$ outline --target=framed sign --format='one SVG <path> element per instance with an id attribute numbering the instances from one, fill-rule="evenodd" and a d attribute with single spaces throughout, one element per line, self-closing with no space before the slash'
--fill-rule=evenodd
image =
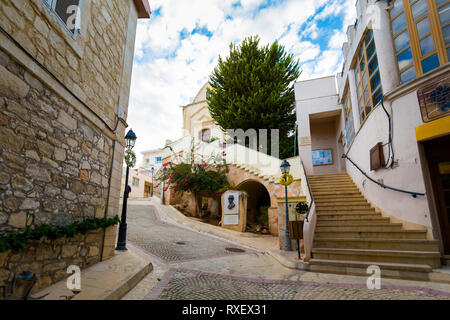
<path id="1" fill-rule="evenodd" d="M 312 161 L 313 165 L 317 166 L 322 165 L 333 165 L 332 149 L 324 149 L 322 150 L 313 150 L 312 153 Z"/>
<path id="2" fill-rule="evenodd" d="M 232 214 L 239 214 L 239 193 L 237 192 L 227 192 L 225 195 L 224 213 L 225 215 Z"/>

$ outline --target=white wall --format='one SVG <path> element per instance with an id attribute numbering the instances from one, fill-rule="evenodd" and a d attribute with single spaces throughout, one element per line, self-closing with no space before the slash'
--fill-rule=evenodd
<path id="1" fill-rule="evenodd" d="M 382 169 L 375 171 L 370 171 L 370 159 L 369 150 L 379 142 L 388 143 L 388 119 L 381 106 L 375 109 L 364 124 L 356 138 L 348 154 L 353 161 L 374 180 L 382 179 L 385 185 L 413 192 L 425 192 L 424 179 L 420 162 L 419 152 L 415 134 L 415 127 L 421 125 L 422 121 L 419 109 L 416 92 L 414 91 L 407 95 L 399 98 L 392 103 L 393 124 L 393 145 L 395 157 L 399 165 L 394 169 Z M 384 212 L 404 221 L 425 226 L 431 229 L 431 223 L 427 198 L 421 196 L 414 198 L 410 195 L 382 188 L 366 178 L 351 164 L 347 160 L 347 170 L 369 201 Z M 387 162 L 388 149 L 385 145 L 384 153 Z M 386 102 L 385 107 L 390 111 L 390 103 Z"/>

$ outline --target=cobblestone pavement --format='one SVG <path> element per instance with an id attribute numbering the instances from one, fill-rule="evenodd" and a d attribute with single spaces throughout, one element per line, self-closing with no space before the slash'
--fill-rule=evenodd
<path id="1" fill-rule="evenodd" d="M 148 299 L 153 300 L 300 300 L 308 299 L 313 300 L 365 300 L 450 299 L 450 285 L 398 280 L 382 280 L 382 288 L 378 290 L 369 290 L 366 286 L 366 278 L 362 277 L 313 273 L 285 268 L 268 255 L 218 238 L 185 229 L 184 227 L 162 221 L 159 216 L 165 208 L 154 202 L 143 202 L 137 205 L 133 202 L 128 207 L 128 236 L 129 244 L 138 248 L 144 253 L 153 257 L 154 271 L 125 296 L 124 300 Z M 245 253 L 235 253 L 225 250 L 230 247 L 244 249 Z M 183 241 L 184 245 L 176 244 Z"/>

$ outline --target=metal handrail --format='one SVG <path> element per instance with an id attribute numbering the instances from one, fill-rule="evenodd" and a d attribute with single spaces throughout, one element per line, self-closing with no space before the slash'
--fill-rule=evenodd
<path id="1" fill-rule="evenodd" d="M 384 185 L 384 184 L 377 181 L 370 177 L 360 168 L 350 159 L 347 155 L 343 154 L 342 157 L 348 160 L 354 166 L 365 176 L 371 181 L 380 186 L 383 188 L 388 189 L 395 191 L 412 195 L 415 198 L 417 198 L 417 196 L 425 196 L 425 193 L 413 192 L 400 189 Z"/>
<path id="2" fill-rule="evenodd" d="M 306 180 L 309 192 L 311 198 L 311 202 L 310 202 L 308 210 L 305 218 L 306 222 L 309 222 L 309 215 L 312 207 L 314 203 L 314 198 L 311 189 L 308 177 L 306 173 L 306 171 L 302 159 L 301 162 L 303 170 Z"/>

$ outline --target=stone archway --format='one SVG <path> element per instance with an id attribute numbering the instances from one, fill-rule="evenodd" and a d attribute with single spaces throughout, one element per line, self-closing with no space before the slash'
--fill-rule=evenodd
<path id="1" fill-rule="evenodd" d="M 265 229 L 269 234 L 269 216 L 268 211 L 271 205 L 271 200 L 269 192 L 263 184 L 255 180 L 247 180 L 238 185 L 238 190 L 244 191 L 248 194 L 247 207 L 247 224 L 254 228 L 252 231 L 260 232 Z"/>

